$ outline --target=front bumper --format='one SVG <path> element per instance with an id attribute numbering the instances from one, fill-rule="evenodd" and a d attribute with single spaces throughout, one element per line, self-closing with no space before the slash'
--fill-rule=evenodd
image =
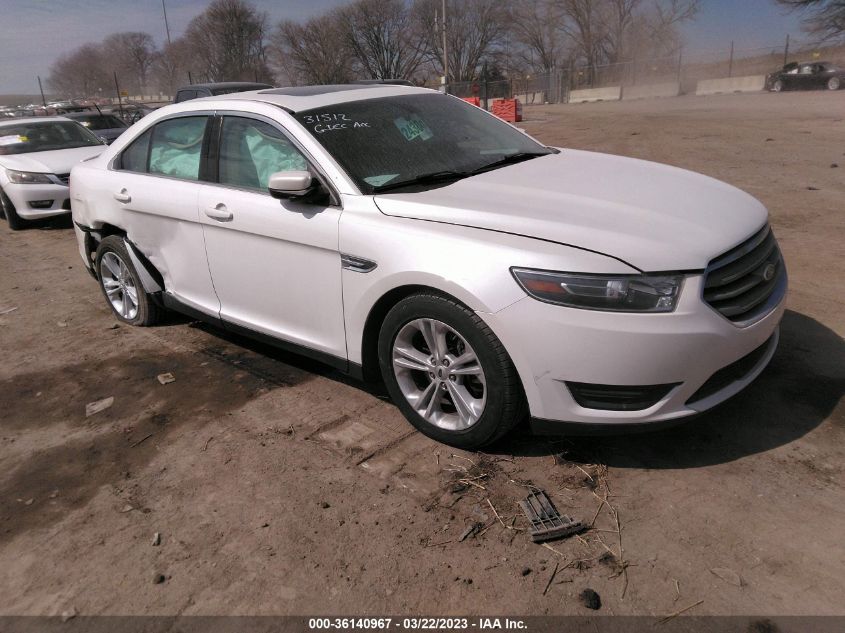
<path id="1" fill-rule="evenodd" d="M 57 184 L 17 184 L 9 182 L 4 182 L 3 189 L 13 204 L 17 213 L 21 218 L 34 220 L 69 213 L 70 209 L 70 201 L 69 186 Z M 50 200 L 50 205 L 35 209 L 31 204 Z"/>
<path id="2" fill-rule="evenodd" d="M 771 312 L 747 327 L 738 327 L 702 301 L 703 276 L 699 275 L 686 278 L 676 311 L 668 314 L 641 314 L 589 311 L 547 304 L 527 297 L 497 313 L 480 315 L 503 342 L 521 377 L 532 418 L 546 422 L 570 422 L 599 426 L 640 425 L 671 421 L 705 411 L 738 393 L 760 374 L 774 354 L 778 338 L 777 330 L 784 311 L 786 291 Z M 566 382 L 621 386 L 672 385 L 652 406 L 638 410 L 611 410 L 585 407 L 578 404 Z M 716 390 L 702 389 L 714 374 L 735 363 L 743 370 L 741 374 L 719 384 Z M 742 364 L 736 363 L 756 350 L 757 354 Z"/>

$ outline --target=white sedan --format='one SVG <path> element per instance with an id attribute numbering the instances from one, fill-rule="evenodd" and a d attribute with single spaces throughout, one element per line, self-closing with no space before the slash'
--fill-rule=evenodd
<path id="1" fill-rule="evenodd" d="M 95 156 L 103 150 L 103 142 L 79 123 L 60 117 L 34 117 L 0 121 L 0 207 L 12 231 L 22 228 L 27 221 L 70 213 L 68 181 L 72 166 L 78 162 Z"/>
<path id="2" fill-rule="evenodd" d="M 628 428 L 678 420 L 709 409 L 740 391 L 762 371 L 775 351 L 787 287 L 786 270 L 762 204 L 742 191 L 707 177 L 668 166 L 609 155 L 547 147 L 482 110 L 445 94 L 412 87 L 344 85 L 274 89 L 195 100 L 161 109 L 148 116 L 95 159 L 75 166 L 72 176 L 73 213 L 80 252 L 119 320 L 136 325 L 154 324 L 164 309 L 173 309 L 279 346 L 304 353 L 366 380 L 382 380 L 399 409 L 422 433 L 458 447 L 478 447 L 499 438 L 527 416 L 539 430 Z"/>

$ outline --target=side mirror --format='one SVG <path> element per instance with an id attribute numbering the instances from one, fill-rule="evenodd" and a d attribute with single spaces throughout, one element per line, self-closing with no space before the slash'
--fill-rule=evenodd
<path id="1" fill-rule="evenodd" d="M 275 198 L 283 199 L 303 197 L 312 192 L 313 188 L 313 182 L 312 175 L 307 171 L 284 171 L 274 173 L 269 177 L 268 187 L 269 193 Z"/>

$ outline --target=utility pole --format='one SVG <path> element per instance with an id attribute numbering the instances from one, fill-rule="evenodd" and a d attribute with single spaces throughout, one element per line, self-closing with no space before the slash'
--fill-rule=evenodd
<path id="1" fill-rule="evenodd" d="M 118 100 L 118 104 L 121 117 L 122 119 L 124 115 L 122 103 L 122 99 L 117 76 L 116 71 L 113 71 L 114 82 L 115 84 L 116 93 Z"/>
<path id="2" fill-rule="evenodd" d="M 37 76 L 40 91 L 42 99 L 42 104 L 45 108 L 46 106 L 46 101 L 44 93 L 40 76 Z"/>
<path id="3" fill-rule="evenodd" d="M 785 66 L 788 62 L 789 47 L 790 43 L 790 38 L 789 34 L 787 34 L 786 39 L 786 41 L 784 53 L 784 61 L 783 65 Z"/>
<path id="4" fill-rule="evenodd" d="M 448 93 L 448 79 L 449 75 L 448 64 L 447 35 L 446 10 L 446 0 L 442 0 L 442 41 L 443 51 L 444 73 L 443 81 L 444 85 L 444 91 Z"/>
<path id="5" fill-rule="evenodd" d="M 734 59 L 734 41 L 731 41 L 730 55 L 728 76 L 732 78 L 732 71 Z"/>
<path id="6" fill-rule="evenodd" d="M 171 39 L 165 4 L 165 0 L 162 0 L 162 6 L 167 38 L 168 44 L 171 44 Z"/>

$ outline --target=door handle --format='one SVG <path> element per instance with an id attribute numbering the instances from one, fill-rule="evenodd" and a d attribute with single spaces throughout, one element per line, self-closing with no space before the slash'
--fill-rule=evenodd
<path id="1" fill-rule="evenodd" d="M 227 222 L 233 220 L 233 214 L 227 208 L 225 204 L 220 203 L 213 207 L 209 207 L 205 209 L 205 214 L 210 218 L 222 222 Z"/>
<path id="2" fill-rule="evenodd" d="M 118 192 L 113 194 L 114 199 L 122 203 L 127 203 L 131 201 L 131 197 L 128 192 L 127 189 L 123 188 Z"/>

